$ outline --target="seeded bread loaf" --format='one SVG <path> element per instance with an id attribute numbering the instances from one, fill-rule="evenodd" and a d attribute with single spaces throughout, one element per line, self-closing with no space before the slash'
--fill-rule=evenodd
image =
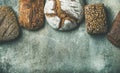
<path id="1" fill-rule="evenodd" d="M 78 26 L 78 25 L 82 19 L 83 17 L 83 12 L 84 14 L 83 9 L 83 4 L 81 4 L 79 0 L 47 0 L 45 5 L 44 12 L 47 20 L 50 25 L 51 26 L 55 29 L 60 30 L 69 30 L 73 29 Z"/>
<path id="2" fill-rule="evenodd" d="M 107 32 L 107 28 L 106 19 L 106 14 L 104 8 L 104 4 L 94 4 L 90 5 L 86 5 L 85 8 L 85 19 L 86 23 L 87 31 L 89 34 L 102 34 Z"/>

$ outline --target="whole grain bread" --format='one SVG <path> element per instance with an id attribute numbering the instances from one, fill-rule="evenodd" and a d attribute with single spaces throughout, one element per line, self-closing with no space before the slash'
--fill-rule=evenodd
<path id="1" fill-rule="evenodd" d="M 85 19 L 87 31 L 89 34 L 103 34 L 107 32 L 108 28 L 107 29 L 106 18 L 106 13 L 104 8 L 104 4 L 93 4 L 89 5 L 86 5 L 85 8 Z"/>

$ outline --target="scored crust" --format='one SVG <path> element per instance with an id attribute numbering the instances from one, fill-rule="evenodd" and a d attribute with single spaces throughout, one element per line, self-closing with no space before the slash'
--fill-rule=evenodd
<path id="1" fill-rule="evenodd" d="M 19 8 L 19 19 L 20 25 L 26 28 L 31 30 L 35 30 L 41 28 L 43 26 L 44 20 L 44 0 L 19 0 L 20 5 Z"/>
<path id="2" fill-rule="evenodd" d="M 1 6 L 0 9 L 0 42 L 4 41 L 8 41 L 16 38 L 19 34 L 19 28 L 17 20 L 13 10 L 9 7 L 5 6 Z"/>
<path id="3" fill-rule="evenodd" d="M 47 0 L 45 7 L 44 12 L 46 16 L 46 18 L 48 22 L 53 28 L 61 30 L 69 30 L 75 28 L 80 21 L 82 20 L 83 14 L 82 5 L 81 5 L 78 3 L 77 2 L 78 0 L 77 1 L 73 0 L 74 1 L 64 0 Z M 63 8 L 64 5 L 67 4 L 69 3 L 73 4 L 73 6 L 71 5 L 72 6 L 68 6 L 65 8 L 66 7 Z M 77 6 L 81 6 L 79 7 L 77 9 Z M 75 9 L 76 11 L 78 13 L 75 13 Z M 76 5 L 74 4 L 77 3 Z M 51 8 L 50 6 L 51 4 Z M 55 19 L 56 18 L 58 19 Z"/>

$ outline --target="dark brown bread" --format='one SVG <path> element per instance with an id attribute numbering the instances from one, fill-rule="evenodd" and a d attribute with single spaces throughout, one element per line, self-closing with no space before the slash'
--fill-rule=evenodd
<path id="1" fill-rule="evenodd" d="M 85 18 L 86 22 L 87 32 L 90 34 L 102 34 L 107 32 L 106 18 L 106 14 L 104 8 L 104 4 L 94 4 L 92 5 L 86 5 L 85 8 Z"/>
<path id="2" fill-rule="evenodd" d="M 113 25 L 111 30 L 108 34 L 107 37 L 110 42 L 111 40 L 111 43 L 118 47 L 120 47 L 120 13 L 119 11 L 118 16 L 117 14 L 115 21 L 114 19 Z"/>
<path id="3" fill-rule="evenodd" d="M 0 7 L 0 42 L 7 41 L 14 39 L 19 35 L 19 30 L 18 23 L 15 16 L 13 10 L 9 7 L 5 6 L 1 6 L 3 7 Z"/>
<path id="4" fill-rule="evenodd" d="M 43 26 L 44 20 L 44 0 L 20 0 L 19 3 L 20 3 L 19 10 L 19 19 L 20 25 L 26 28 L 31 30 L 35 30 L 41 28 Z"/>

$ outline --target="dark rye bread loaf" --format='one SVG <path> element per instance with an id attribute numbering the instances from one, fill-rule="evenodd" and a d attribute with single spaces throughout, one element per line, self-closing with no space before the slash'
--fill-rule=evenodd
<path id="1" fill-rule="evenodd" d="M 18 23 L 16 19 L 16 17 L 13 11 L 10 7 L 5 6 L 1 6 L 0 9 L 0 42 L 12 40 L 16 38 L 19 34 L 19 30 Z"/>
<path id="2" fill-rule="evenodd" d="M 85 19 L 86 23 L 87 31 L 89 34 L 102 34 L 107 32 L 107 28 L 106 19 L 106 14 L 104 8 L 104 4 L 94 4 L 90 5 L 86 5 L 85 8 Z"/>
<path id="3" fill-rule="evenodd" d="M 20 25 L 24 27 L 25 28 L 29 29 L 30 30 L 36 30 L 42 27 L 44 23 L 44 0 L 19 0 L 19 5 L 20 3 L 19 10 L 19 19 Z"/>
<path id="4" fill-rule="evenodd" d="M 108 33 L 107 37 L 109 41 L 113 44 L 118 47 L 120 47 L 120 11 L 117 16 L 116 17 L 116 18 L 113 23 L 113 25 L 110 32 Z"/>

